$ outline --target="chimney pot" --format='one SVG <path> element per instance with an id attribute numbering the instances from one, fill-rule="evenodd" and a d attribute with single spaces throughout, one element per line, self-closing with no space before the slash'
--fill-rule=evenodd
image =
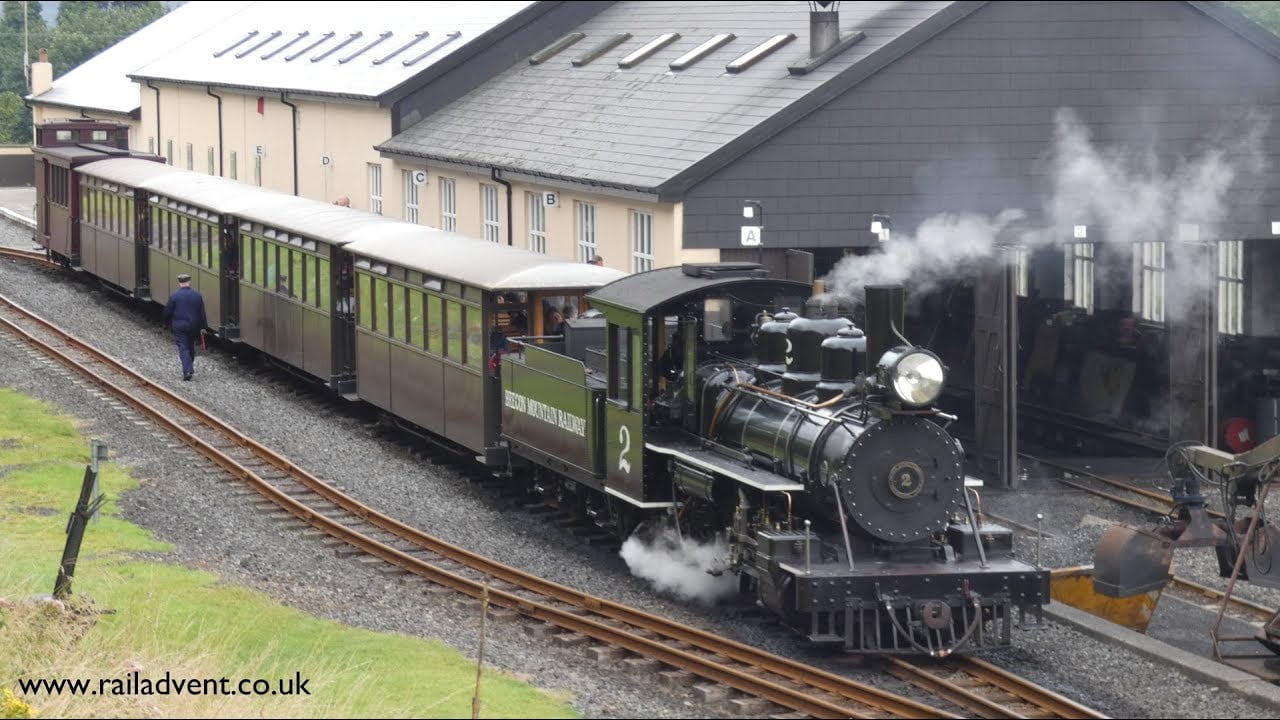
<path id="1" fill-rule="evenodd" d="M 42 48 L 38 50 L 38 62 L 49 62 L 48 57 L 48 53 L 47 49 Z"/>
<path id="2" fill-rule="evenodd" d="M 835 46 L 840 39 L 839 20 L 839 13 L 835 10 L 815 11 L 810 12 L 810 57 L 815 58 Z"/>

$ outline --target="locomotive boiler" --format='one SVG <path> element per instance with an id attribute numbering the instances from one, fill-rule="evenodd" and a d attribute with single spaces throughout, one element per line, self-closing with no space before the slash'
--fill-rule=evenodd
<path id="1" fill-rule="evenodd" d="M 841 318 L 801 318 L 784 311 L 760 324 L 757 331 L 757 363 L 752 367 L 712 361 L 700 368 L 702 404 L 709 409 L 699 435 L 716 446 L 740 452 L 744 460 L 794 482 L 801 490 L 755 493 L 739 484 L 734 502 L 730 538 L 732 567 L 765 605 L 818 642 L 838 642 L 857 651 L 924 653 L 935 655 L 1008 644 L 1015 611 L 1038 610 L 1048 599 L 1048 573 L 1014 559 L 1011 530 L 982 521 L 977 492 L 966 488 L 962 448 L 939 424 L 953 419 L 931 406 L 945 386 L 945 369 L 936 355 L 903 339 L 903 288 L 866 288 L 866 331 Z M 689 495 L 714 500 L 699 481 L 674 462 L 676 484 Z"/>

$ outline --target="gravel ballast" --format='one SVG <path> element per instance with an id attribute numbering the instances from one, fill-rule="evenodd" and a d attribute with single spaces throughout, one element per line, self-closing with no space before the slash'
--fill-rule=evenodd
<path id="1" fill-rule="evenodd" d="M 630 575 L 621 559 L 470 482 L 465 474 L 444 465 L 434 465 L 372 431 L 361 418 L 214 348 L 197 359 L 195 381 L 183 383 L 174 342 L 152 313 L 116 299 L 89 284 L 20 264 L 0 262 L 0 292 L 50 319 L 164 385 L 180 392 L 247 434 L 383 512 L 448 541 L 556 581 L 897 690 L 902 686 L 843 658 L 809 655 L 785 632 L 743 603 L 706 608 L 669 599 Z M 128 466 L 143 484 L 122 500 L 126 517 L 175 545 L 174 560 L 218 573 L 305 611 L 361 627 L 439 638 L 473 656 L 479 623 L 475 607 L 440 599 L 358 560 L 336 556 L 331 548 L 260 513 L 206 462 L 135 416 L 113 408 L 14 341 L 0 342 L 0 382 L 45 400 L 91 423 L 85 430 L 112 443 L 112 461 Z M 1079 701 L 1115 717 L 1274 717 L 1277 711 L 1162 667 L 1130 651 L 1085 636 L 1070 627 L 1052 624 L 1015 634 L 1017 647 L 983 656 Z M 528 677 L 537 686 L 573 693 L 575 708 L 591 717 L 699 717 L 720 711 L 687 691 L 659 686 L 646 674 L 596 666 L 580 648 L 561 648 L 547 640 L 528 637 L 519 622 L 491 624 L 485 661 Z M 1047 484 L 1020 494 L 987 492 L 983 498 L 990 510 L 1032 525 L 1037 508 L 1051 507 L 1044 528 L 1056 536 L 1043 544 L 1045 566 L 1088 564 L 1100 528 L 1080 521 L 1085 515 L 1128 520 L 1113 504 Z M 0 243 L 29 248 L 30 231 L 0 220 Z M 1019 552 L 1031 560 L 1035 542 L 1019 538 Z M 1192 578 L 1220 587 L 1214 578 Z"/>

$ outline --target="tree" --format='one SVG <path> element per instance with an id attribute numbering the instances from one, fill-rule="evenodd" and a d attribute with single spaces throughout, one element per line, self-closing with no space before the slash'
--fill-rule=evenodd
<path id="1" fill-rule="evenodd" d="M 1275 33 L 1280 35 L 1280 3 L 1269 1 L 1253 1 L 1235 1 L 1228 4 L 1260 25 Z"/>
<path id="2" fill-rule="evenodd" d="M 31 137 L 30 118 L 30 113 L 21 96 L 13 92 L 0 92 L 0 143 L 7 143 L 16 144 L 30 142 Z"/>
<path id="3" fill-rule="evenodd" d="M 27 2 L 27 19 L 25 29 L 23 19 L 23 2 L 8 0 L 3 3 L 3 12 L 0 16 L 0 92 L 13 92 L 24 96 L 27 91 L 27 79 L 24 74 L 23 54 L 24 40 L 24 30 L 29 39 L 29 59 L 34 59 L 36 50 L 43 46 L 47 33 L 47 27 L 41 14 L 41 2 Z"/>
<path id="4" fill-rule="evenodd" d="M 60 5 L 56 25 L 50 34 L 49 49 L 55 78 L 69 71 L 163 15 L 166 7 L 160 2 L 65 2 Z"/>

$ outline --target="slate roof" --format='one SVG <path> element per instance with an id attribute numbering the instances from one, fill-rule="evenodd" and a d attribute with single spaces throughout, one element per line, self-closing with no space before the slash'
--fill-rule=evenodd
<path id="1" fill-rule="evenodd" d="M 263 91 L 282 91 L 369 100 L 375 100 L 496 28 L 523 24 L 522 13 L 537 4 L 528 0 L 438 1 L 402 2 L 253 2 L 202 33 L 143 66 L 133 68 L 130 77 Z"/>
<path id="2" fill-rule="evenodd" d="M 676 196 L 700 168 L 728 154 L 738 155 L 982 5 L 974 2 L 858 2 L 839 5 L 841 36 L 861 31 L 866 37 L 807 74 L 793 75 L 787 68 L 804 62 L 809 56 L 809 2 L 619 2 L 574 29 L 586 36 L 542 63 L 523 61 L 377 147 L 382 152 L 489 167 L 622 189 Z M 728 72 L 726 65 L 778 34 L 793 33 L 795 38 L 742 72 Z M 716 35 L 725 33 L 737 37 L 684 69 L 672 70 L 669 64 Z M 661 35 L 674 32 L 681 37 L 630 68 L 621 68 L 618 62 Z M 585 65 L 572 62 L 610 36 L 629 32 L 632 37 Z"/>
<path id="3" fill-rule="evenodd" d="M 27 99 L 34 103 L 123 114 L 135 114 L 141 109 L 139 84 L 129 78 L 128 73 L 138 67 L 189 41 L 194 36 L 221 22 L 252 3 L 236 0 L 215 2 L 188 2 L 174 9 L 71 70 L 54 79 L 50 89 L 39 95 L 28 95 Z"/>

